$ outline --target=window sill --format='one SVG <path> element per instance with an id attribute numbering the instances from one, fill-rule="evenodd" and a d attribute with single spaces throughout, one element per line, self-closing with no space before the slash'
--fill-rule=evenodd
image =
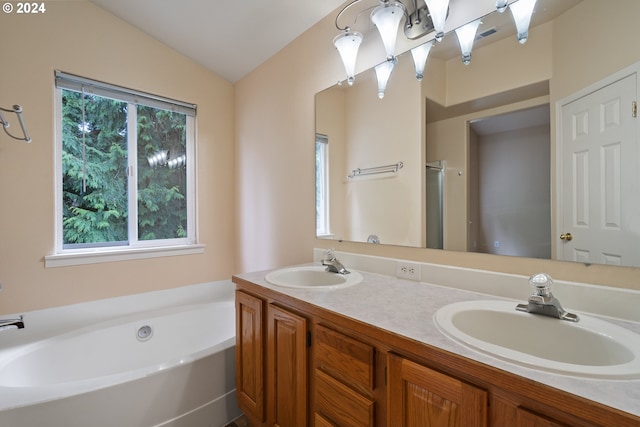
<path id="1" fill-rule="evenodd" d="M 171 246 L 161 247 L 121 248 L 115 249 L 101 249 L 92 251 L 72 252 L 67 252 L 59 254 L 48 255 L 44 257 L 45 263 L 45 268 L 63 267 L 68 266 L 91 264 L 109 262 L 123 261 L 162 257 L 197 254 L 204 253 L 205 249 L 205 244 L 194 244 L 190 245 Z"/>
<path id="2" fill-rule="evenodd" d="M 331 233 L 327 234 L 318 234 L 315 236 L 319 239 L 333 239 L 335 238 L 335 234 Z"/>

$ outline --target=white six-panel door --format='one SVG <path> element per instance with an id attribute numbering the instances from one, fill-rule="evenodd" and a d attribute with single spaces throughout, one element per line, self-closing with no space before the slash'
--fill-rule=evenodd
<path id="1" fill-rule="evenodd" d="M 639 199 L 637 121 L 634 110 L 637 90 L 636 73 L 621 78 L 568 103 L 561 106 L 560 156 L 561 166 L 558 184 L 560 216 L 558 227 L 558 257 L 563 260 L 615 265 L 640 266 Z"/>

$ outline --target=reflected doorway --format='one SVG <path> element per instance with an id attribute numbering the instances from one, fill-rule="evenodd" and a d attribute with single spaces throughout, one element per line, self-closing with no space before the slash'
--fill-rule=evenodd
<path id="1" fill-rule="evenodd" d="M 469 250 L 484 253 L 550 259 L 551 253 L 550 118 L 549 104 L 476 120 L 469 122 L 470 152 L 475 154 L 470 157 L 469 179 L 475 199 L 470 202 L 469 223 Z"/>

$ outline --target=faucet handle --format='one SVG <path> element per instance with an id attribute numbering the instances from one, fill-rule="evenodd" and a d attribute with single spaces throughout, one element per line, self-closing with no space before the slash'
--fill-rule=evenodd
<path id="1" fill-rule="evenodd" d="M 327 249 L 324 254 L 325 258 L 326 261 L 330 261 L 335 260 L 334 249 L 332 248 L 328 249 Z"/>
<path id="2" fill-rule="evenodd" d="M 534 295 L 545 297 L 551 296 L 551 288 L 553 284 L 553 280 L 548 274 L 544 273 L 539 273 L 532 275 L 529 279 L 529 283 L 533 288 Z"/>

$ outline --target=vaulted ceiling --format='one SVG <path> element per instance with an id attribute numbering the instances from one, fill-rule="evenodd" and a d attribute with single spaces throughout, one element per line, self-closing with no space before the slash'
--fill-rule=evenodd
<path id="1" fill-rule="evenodd" d="M 93 3 L 133 25 L 231 82 L 236 82 L 280 50 L 343 3 L 344 0 L 236 0 L 229 1 L 213 0 L 89 0 Z"/>

